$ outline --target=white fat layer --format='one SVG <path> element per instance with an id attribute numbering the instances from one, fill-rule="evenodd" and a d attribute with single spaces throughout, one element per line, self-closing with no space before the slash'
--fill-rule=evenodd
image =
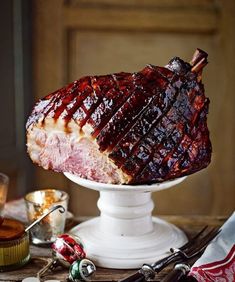
<path id="1" fill-rule="evenodd" d="M 83 128 L 82 129 L 86 136 L 91 136 L 91 134 L 93 131 L 93 129 L 91 125 L 87 123 L 83 126 Z"/>
<path id="2" fill-rule="evenodd" d="M 46 169 L 50 169 L 50 162 L 45 163 L 41 164 L 40 157 L 44 149 L 45 145 L 48 140 L 52 139 L 56 136 L 62 136 L 69 139 L 69 144 L 77 144 L 86 138 L 94 145 L 93 152 L 94 150 L 98 158 L 105 159 L 106 166 L 111 166 L 115 171 L 118 175 L 119 183 L 128 183 L 130 177 L 117 167 L 114 163 L 108 156 L 108 152 L 100 152 L 97 144 L 94 138 L 92 138 L 90 134 L 92 129 L 90 125 L 84 126 L 82 131 L 79 124 L 72 120 L 66 125 L 65 121 L 59 118 L 56 122 L 53 118 L 48 117 L 44 121 L 40 120 L 35 124 L 33 124 L 28 128 L 27 133 L 27 144 L 28 152 L 33 162 L 40 165 Z"/>

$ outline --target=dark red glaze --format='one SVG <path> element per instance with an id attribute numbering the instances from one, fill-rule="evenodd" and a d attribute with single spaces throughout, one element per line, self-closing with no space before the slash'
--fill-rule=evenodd
<path id="1" fill-rule="evenodd" d="M 67 92 L 62 105 L 56 110 L 55 115 L 56 119 L 60 117 L 61 117 L 66 120 L 67 124 L 70 121 L 76 111 L 82 106 L 83 102 L 86 98 L 92 94 L 93 90 L 93 89 L 91 85 L 91 81 L 90 77 L 85 77 L 77 81 L 75 81 L 71 87 L 67 88 Z M 80 117 L 79 122 L 81 119 Z"/>
<path id="2" fill-rule="evenodd" d="M 164 115 L 172 104 L 175 98 L 177 93 L 177 89 L 175 85 L 173 87 L 170 83 L 165 85 L 167 86 L 156 94 L 153 100 L 136 122 L 123 138 L 119 142 L 116 147 L 114 147 L 112 151 L 109 155 L 110 158 L 114 160 L 115 164 L 116 164 L 120 167 L 130 154 L 136 144 L 148 133 L 150 129 L 154 127 Z M 178 85 L 182 85 L 179 82 Z"/>
<path id="3" fill-rule="evenodd" d="M 40 119 L 53 118 L 55 122 L 59 119 L 63 119 L 66 125 L 73 119 L 86 132 L 83 126 L 88 125 L 91 129 L 91 136 L 98 145 L 101 152 L 105 151 L 109 153 L 109 158 L 125 173 L 129 176 L 131 184 L 159 182 L 192 173 L 205 167 L 209 164 L 211 156 L 211 145 L 206 122 L 209 100 L 205 97 L 203 85 L 201 81 L 202 68 L 207 64 L 207 54 L 201 50 L 197 50 L 190 65 L 177 57 L 173 58 L 166 67 L 158 67 L 148 64 L 142 71 L 132 74 L 123 72 L 111 75 L 84 77 L 45 97 L 37 103 L 27 123 L 27 128 L 36 123 Z"/>
<path id="4" fill-rule="evenodd" d="M 91 125 L 93 129 L 92 135 L 95 137 L 100 133 L 100 131 L 107 123 L 117 111 L 126 101 L 133 92 L 133 84 L 129 84 L 132 78 L 132 74 L 128 73 L 120 73 L 118 74 L 113 74 L 111 79 L 112 83 L 106 83 L 110 87 L 107 90 L 106 95 L 104 96 L 102 101 L 93 113 L 87 123 Z"/>
<path id="5" fill-rule="evenodd" d="M 105 149 L 111 150 L 123 137 L 130 129 L 137 120 L 140 119 L 145 111 L 151 104 L 154 99 L 159 93 L 163 89 L 165 89 L 168 84 L 168 80 L 163 77 L 157 70 L 158 69 L 152 66 L 148 66 L 140 72 L 130 77 L 129 85 L 133 85 L 133 91 L 131 95 L 112 117 L 97 137 L 97 141 L 102 151 L 107 150 Z M 168 71 L 171 76 L 173 76 L 172 72 Z"/>
<path id="6" fill-rule="evenodd" d="M 201 89 L 190 88 L 192 85 L 188 82 L 188 90 L 184 89 L 180 94 L 170 110 L 166 116 L 170 122 L 169 124 L 165 123 L 164 127 L 169 128 L 173 125 L 174 129 L 166 138 L 161 140 L 160 144 L 155 145 L 149 151 L 153 152 L 148 159 L 142 158 L 138 162 L 142 164 L 142 168 L 140 165 L 138 171 L 132 172 L 134 181 L 140 183 L 148 183 L 164 181 L 170 179 L 189 174 L 192 170 L 195 171 L 199 170 L 198 164 L 206 166 L 210 163 L 211 145 L 209 138 L 209 133 L 206 124 L 206 116 L 208 109 L 208 105 L 209 101 L 202 94 Z M 185 97 L 193 95 L 194 93 L 194 100 L 191 105 L 185 102 Z"/>
<path id="7" fill-rule="evenodd" d="M 42 116 L 44 122 L 46 117 L 50 117 L 54 118 L 55 123 L 60 116 L 68 123 L 71 119 L 76 111 L 82 104 L 83 100 L 93 92 L 93 90 L 90 84 L 90 77 L 82 77 L 79 81 L 75 81 L 71 83 L 65 87 L 53 93 L 48 95 L 39 101 L 35 106 L 32 113 L 27 122 L 26 127 L 27 129 L 32 123 L 36 123 Z M 79 122 L 81 118 L 77 116 Z"/>
<path id="8" fill-rule="evenodd" d="M 1 226 L 4 220 L 4 217 L 0 216 L 0 226 Z"/>
<path id="9" fill-rule="evenodd" d="M 182 125 L 180 122 L 177 124 L 172 123 L 167 113 L 167 115 L 163 117 L 161 121 L 154 127 L 152 129 L 135 147 L 130 156 L 126 161 L 122 167 L 122 170 L 133 177 L 140 173 L 141 170 L 143 170 L 144 166 L 150 161 L 153 156 L 154 152 L 157 151 L 161 157 L 161 159 L 165 157 L 165 154 L 169 152 L 177 143 L 182 137 Z M 172 109 L 172 114 L 174 111 Z"/>

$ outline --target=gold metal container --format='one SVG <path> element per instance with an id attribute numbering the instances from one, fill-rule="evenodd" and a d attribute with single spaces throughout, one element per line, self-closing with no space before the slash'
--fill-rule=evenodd
<path id="1" fill-rule="evenodd" d="M 20 221 L 6 218 L 0 227 L 0 271 L 8 271 L 13 270 L 19 268 L 28 262 L 30 258 L 29 245 L 29 236 L 28 232 L 25 232 L 24 225 Z"/>
<path id="2" fill-rule="evenodd" d="M 66 218 L 66 214 L 68 203 L 69 196 L 66 192 L 54 189 L 45 189 L 31 192 L 25 196 L 25 201 L 29 224 L 31 224 L 39 219 L 42 215 L 47 213 L 51 209 L 55 208 L 59 205 L 64 211 L 59 210 L 55 211 L 42 219 L 40 221 L 35 227 L 30 229 L 31 239 L 33 244 L 45 246 L 45 245 L 53 243 L 56 239 L 58 235 L 63 233 L 65 225 Z"/>

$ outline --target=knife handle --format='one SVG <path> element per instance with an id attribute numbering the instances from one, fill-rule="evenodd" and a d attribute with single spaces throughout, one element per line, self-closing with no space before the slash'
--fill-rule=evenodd
<path id="1" fill-rule="evenodd" d="M 174 268 L 161 282 L 169 282 L 178 281 L 190 271 L 190 269 L 188 265 L 186 264 L 177 264 Z"/>
<path id="2" fill-rule="evenodd" d="M 142 282 L 146 281 L 145 278 L 144 274 L 140 272 L 137 272 L 132 275 L 128 277 L 121 280 L 118 281 L 120 282 Z"/>
<path id="3" fill-rule="evenodd" d="M 164 258 L 159 260 L 153 264 L 152 265 L 153 270 L 157 273 L 159 273 L 161 271 L 171 263 L 175 261 L 180 258 L 179 253 L 177 252 L 175 252 Z"/>

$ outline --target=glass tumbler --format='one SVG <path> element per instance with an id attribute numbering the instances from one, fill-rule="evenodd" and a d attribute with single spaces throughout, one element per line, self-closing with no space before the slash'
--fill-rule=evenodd
<path id="1" fill-rule="evenodd" d="M 37 245 L 41 245 L 50 244 L 54 242 L 59 234 L 61 234 L 64 232 L 67 210 L 69 197 L 67 193 L 63 191 L 52 189 L 43 189 L 45 190 L 40 190 L 29 193 L 25 196 L 25 200 L 27 213 L 29 224 L 30 224 L 39 218 L 43 214 L 44 214 L 51 208 L 57 205 L 62 205 L 66 212 L 62 213 L 57 210 L 45 217 L 41 222 L 36 225 L 30 230 L 32 242 Z"/>
<path id="2" fill-rule="evenodd" d="M 8 189 L 9 181 L 9 177 L 6 175 L 2 173 L 0 173 L 0 225 L 3 221 L 3 214 L 4 206 L 6 201 Z"/>

